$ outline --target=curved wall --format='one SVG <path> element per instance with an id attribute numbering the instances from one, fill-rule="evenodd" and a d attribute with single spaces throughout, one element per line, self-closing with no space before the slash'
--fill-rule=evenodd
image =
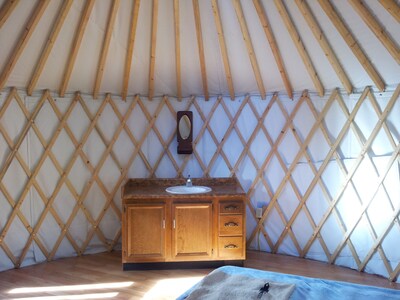
<path id="1" fill-rule="evenodd" d="M 376 94 L 368 87 L 361 93 L 348 95 L 338 90 L 331 91 L 323 98 L 306 92 L 295 95 L 293 101 L 283 94 L 268 95 L 265 101 L 256 96 L 237 97 L 234 102 L 227 97 L 211 98 L 208 102 L 199 96 L 178 101 L 174 98 L 129 98 L 124 102 L 118 97 L 107 95 L 95 100 L 90 96 L 75 94 L 60 98 L 49 91 L 29 98 L 23 90 L 5 89 L 0 95 L 0 271 L 59 258 L 120 248 L 120 217 L 121 213 L 120 186 L 128 177 L 144 177 L 209 176 L 214 177 L 237 176 L 249 196 L 247 211 L 248 248 L 297 256 L 333 263 L 381 275 L 399 282 L 400 256 L 397 247 L 400 241 L 399 211 L 400 207 L 399 149 L 400 131 L 400 85 L 395 90 Z M 178 110 L 193 110 L 194 128 L 194 153 L 190 155 L 177 155 L 176 114 Z M 255 207 L 265 210 L 260 223 L 255 216 Z"/>

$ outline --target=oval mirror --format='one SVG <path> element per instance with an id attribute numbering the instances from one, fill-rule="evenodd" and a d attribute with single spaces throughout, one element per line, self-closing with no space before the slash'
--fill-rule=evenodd
<path id="1" fill-rule="evenodd" d="M 185 140 L 189 137 L 191 130 L 191 123 L 189 118 L 187 115 L 183 115 L 180 119 L 179 124 L 179 132 L 182 139 Z"/>

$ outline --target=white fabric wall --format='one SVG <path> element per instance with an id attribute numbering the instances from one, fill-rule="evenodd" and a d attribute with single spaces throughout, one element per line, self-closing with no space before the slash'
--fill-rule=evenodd
<path id="1" fill-rule="evenodd" d="M 67 91 L 93 92 L 100 54 L 107 26 L 108 14 L 113 1 L 95 1 L 69 81 Z M 232 1 L 218 1 L 219 8 L 235 95 L 243 95 L 247 93 L 260 93 Z M 173 0 L 159 1 L 156 43 L 154 85 L 154 96 L 177 95 Z M 400 66 L 362 19 L 348 1 L 337 0 L 331 2 L 386 85 L 398 84 L 400 80 Z M 204 95 L 201 74 L 192 1 L 180 1 L 179 7 L 182 94 L 185 98 L 194 95 Z M 294 91 L 317 90 L 273 0 L 260 0 L 268 19 L 282 57 L 289 81 Z M 66 66 L 70 63 L 69 56 L 85 1 L 75 0 L 49 56 L 35 90 L 45 89 L 60 90 Z M 100 91 L 121 94 L 133 1 L 121 0 L 112 35 Z M 59 9 L 63 0 L 51 0 L 48 6 L 4 86 L 23 88 L 27 87 L 58 14 Z M 225 95 L 229 93 L 211 1 L 198 1 L 203 41 L 209 95 Z M 152 1 L 140 1 L 139 12 L 128 91 L 129 95 L 148 95 L 152 21 Z M 286 91 L 284 83 L 252 1 L 240 1 L 263 83 L 267 92 Z M 375 84 L 329 19 L 317 1 L 306 1 L 354 88 L 358 89 Z M 330 90 L 343 85 L 300 11 L 295 1 L 288 0 L 283 2 L 309 55 L 324 88 Z M 23 32 L 37 1 L 20 1 L 10 17 L 0 30 L 0 70 L 3 70 Z M 365 5 L 372 13 L 384 31 L 397 46 L 400 42 L 400 26 L 394 17 L 376 0 L 364 0 Z M 0 0 L 0 6 L 7 1 Z"/>
<path id="2" fill-rule="evenodd" d="M 265 101 L 256 96 L 238 97 L 233 102 L 228 98 L 204 100 L 200 98 L 178 101 L 173 98 L 139 99 L 128 118 L 125 129 L 118 133 L 121 122 L 110 104 L 106 104 L 82 149 L 87 161 L 78 154 L 67 176 L 76 193 L 76 199 L 65 182 L 61 185 L 52 205 L 36 234 L 49 253 L 43 253 L 34 240 L 29 244 L 21 266 L 43 262 L 53 250 L 70 217 L 74 219 L 66 231 L 79 248 L 78 252 L 64 235 L 52 259 L 104 251 L 111 247 L 120 249 L 120 190 L 118 182 L 122 172 L 118 165 L 129 170 L 124 178 L 153 176 L 160 177 L 176 177 L 179 171 L 174 164 L 181 168 L 183 176 L 200 177 L 205 175 L 199 160 L 208 168 L 210 177 L 228 177 L 238 161 L 238 165 L 234 172 L 244 188 L 251 195 L 248 208 L 247 227 L 248 239 L 257 225 L 251 213 L 251 209 L 269 206 L 272 196 L 282 184 L 277 203 L 265 219 L 264 228 L 274 246 L 277 242 L 286 225 L 299 203 L 298 195 L 303 196 L 314 177 L 310 165 L 320 168 L 330 149 L 321 129 L 326 129 L 333 145 L 347 118 L 335 99 L 307 147 L 310 163 L 303 154 L 290 175 L 295 185 L 284 180 L 285 168 L 290 168 L 308 134 L 316 122 L 313 111 L 320 115 L 332 93 L 328 93 L 323 99 L 311 93 L 311 107 L 304 101 L 293 118 L 293 130 L 287 130 L 272 157 L 260 174 L 256 173 L 273 149 L 286 123 L 285 113 L 289 116 L 300 100 L 302 94 L 296 94 L 293 101 L 283 94 L 278 95 L 277 103 L 270 94 Z M 400 205 L 400 172 L 398 145 L 400 138 L 400 100 L 396 99 L 385 121 L 388 131 L 381 128 L 327 221 L 323 224 L 320 234 L 331 255 L 345 236 L 339 225 L 341 219 L 346 228 L 350 228 L 361 214 L 362 203 L 366 203 L 374 194 L 379 180 L 392 156 L 396 157 L 386 177 L 361 220 L 349 238 L 361 262 L 374 246 L 374 240 L 386 231 L 381 247 L 393 271 L 400 264 L 400 254 L 397 247 L 400 241 L 400 230 L 398 212 Z M 22 201 L 20 212 L 34 229 L 46 205 L 36 187 L 31 186 L 25 199 L 19 199 L 30 178 L 15 157 L 1 181 L 0 204 L 0 271 L 13 268 L 14 264 L 6 253 L 5 244 L 18 261 L 30 236 L 19 216 L 15 216 L 8 231 L 3 231 L 13 210 L 6 196 L 7 192 L 15 203 Z M 313 230 L 310 220 L 317 224 L 329 210 L 329 200 L 317 183 L 291 227 L 294 238 L 287 234 L 275 252 L 324 261 L 330 261 L 317 239 L 306 253 L 299 253 L 294 243 L 303 248 L 312 236 Z M 376 103 L 383 112 L 395 92 L 390 91 L 383 93 L 373 93 L 376 100 L 364 99 L 352 123 L 359 135 L 349 128 L 337 151 L 340 160 L 350 173 L 359 156 L 362 146 L 369 137 L 379 118 L 373 106 Z M 176 155 L 176 110 L 186 110 L 192 100 L 189 110 L 193 111 L 194 139 L 201 136 L 185 166 L 186 155 Z M 0 95 L 1 126 L 15 144 L 28 121 L 15 99 L 5 108 L 6 99 L 12 91 L 6 89 Z M 45 149 L 32 127 L 17 152 L 33 174 Z M 64 172 L 73 158 L 77 149 L 64 126 L 50 150 Z M 62 176 L 48 156 L 36 176 L 36 181 L 46 199 L 50 199 Z M 48 144 L 60 123 L 50 103 L 46 100 L 34 122 Z M 340 169 L 338 162 L 333 157 L 320 177 L 332 199 L 339 194 L 346 177 Z M 79 100 L 67 120 L 67 126 L 79 145 L 90 127 L 90 120 Z M 375 252 L 364 271 L 391 277 L 380 254 Z M 347 243 L 339 253 L 334 263 L 356 269 L 357 263 Z M 2 131 L 0 135 L 0 165 L 3 172 L 10 149 Z M 42 95 L 30 97 L 17 90 L 28 112 L 33 113 Z M 75 97 L 69 94 L 65 99 L 54 96 L 54 102 L 63 117 Z M 94 117 L 105 100 L 94 100 L 89 96 L 83 96 L 83 102 Z M 112 95 L 112 102 L 123 117 L 134 100 L 130 97 L 126 102 Z M 349 112 L 353 110 L 361 94 L 348 95 L 339 92 Z M 273 251 L 262 235 L 250 243 L 249 248 Z M 112 148 L 118 162 L 108 153 L 103 164 L 99 165 L 102 155 L 113 138 L 117 139 Z M 93 223 L 100 215 L 103 209 L 107 210 L 99 223 L 102 239 L 97 233 L 92 235 Z M 73 211 L 80 196 L 87 213 L 81 208 Z M 152 118 L 156 114 L 154 127 L 144 136 Z M 232 119 L 238 114 L 238 118 L 231 131 L 229 113 Z M 213 159 L 219 143 L 223 143 L 222 151 Z M 104 207 L 108 196 L 112 197 L 113 205 Z M 98 167 L 98 180 L 93 180 L 93 171 Z M 127 166 L 132 153 L 137 153 L 131 165 Z M 163 144 L 167 142 L 169 153 L 163 150 Z M 265 118 L 261 118 L 266 109 L 270 109 Z M 208 127 L 203 131 L 203 126 L 209 118 Z M 246 151 L 242 139 L 250 146 Z M 137 145 L 144 138 L 138 153 Z M 390 141 L 391 137 L 396 144 L 397 150 Z M 55 215 L 61 221 L 61 225 L 56 222 Z M 279 163 L 279 156 L 284 164 Z"/>

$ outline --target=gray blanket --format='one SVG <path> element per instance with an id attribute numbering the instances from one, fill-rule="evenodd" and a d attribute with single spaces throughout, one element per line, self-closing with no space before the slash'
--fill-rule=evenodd
<path id="1" fill-rule="evenodd" d="M 224 299 L 243 299 L 247 300 L 254 299 L 277 299 L 281 300 L 288 299 L 292 293 L 296 285 L 292 284 L 273 282 L 269 282 L 269 289 L 268 293 L 263 293 L 261 298 L 259 298 L 260 290 L 267 282 L 267 281 L 263 279 L 233 274 L 228 274 L 217 269 L 205 277 L 199 283 L 189 295 L 186 299 L 189 300 L 197 299 L 195 300 L 204 299 L 210 300 L 217 299 L 219 300 Z"/>

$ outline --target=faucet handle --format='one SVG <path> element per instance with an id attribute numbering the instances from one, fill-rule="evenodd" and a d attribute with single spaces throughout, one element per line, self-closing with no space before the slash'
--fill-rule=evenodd
<path id="1" fill-rule="evenodd" d="M 190 177 L 190 175 L 188 175 L 188 179 L 186 181 L 186 186 L 190 187 L 191 185 L 192 187 L 192 181 Z"/>

